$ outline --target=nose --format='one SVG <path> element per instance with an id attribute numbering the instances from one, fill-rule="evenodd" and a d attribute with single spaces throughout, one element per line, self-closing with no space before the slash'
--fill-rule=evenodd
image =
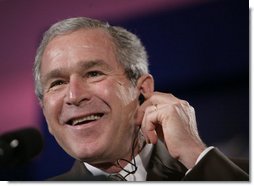
<path id="1" fill-rule="evenodd" d="M 81 77 L 73 76 L 75 77 L 71 77 L 69 83 L 67 91 L 65 98 L 65 100 L 66 104 L 71 105 L 79 106 L 83 101 L 90 100 L 90 96 L 89 92 L 88 87 Z"/>

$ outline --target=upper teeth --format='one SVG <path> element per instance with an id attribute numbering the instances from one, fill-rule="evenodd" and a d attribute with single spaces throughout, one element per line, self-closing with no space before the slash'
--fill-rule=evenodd
<path id="1" fill-rule="evenodd" d="M 79 123 L 90 120 L 97 120 L 101 118 L 101 116 L 97 115 L 90 115 L 88 116 L 87 116 L 83 118 L 76 119 L 72 121 L 72 125 L 77 125 Z"/>

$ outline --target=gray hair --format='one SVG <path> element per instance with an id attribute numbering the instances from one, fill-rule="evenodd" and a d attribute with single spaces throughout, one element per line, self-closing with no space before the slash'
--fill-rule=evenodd
<path id="1" fill-rule="evenodd" d="M 43 92 L 41 82 L 41 76 L 40 72 L 42 56 L 49 42 L 57 36 L 67 34 L 76 31 L 80 29 L 90 29 L 99 28 L 103 29 L 111 35 L 113 43 L 115 44 L 116 52 L 116 56 L 119 63 L 123 65 L 126 74 L 130 81 L 135 85 L 139 77 L 140 77 L 144 74 L 148 73 L 148 59 L 147 54 L 145 48 L 138 37 L 134 34 L 121 27 L 114 26 L 110 26 L 108 23 L 93 19 L 84 17 L 79 17 L 75 18 L 71 18 L 63 20 L 54 24 L 44 33 L 43 38 L 37 50 L 35 58 L 34 69 L 33 69 L 35 81 L 35 92 L 40 101 L 43 99 Z"/>

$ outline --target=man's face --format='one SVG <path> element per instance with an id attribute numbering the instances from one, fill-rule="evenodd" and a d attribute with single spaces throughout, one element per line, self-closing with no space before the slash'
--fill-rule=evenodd
<path id="1" fill-rule="evenodd" d="M 61 147 L 72 156 L 77 159 L 92 163 L 99 163 L 113 161 L 125 157 L 131 148 L 135 121 L 134 116 L 136 112 L 138 104 L 137 98 L 138 94 L 137 88 L 133 86 L 124 73 L 124 69 L 117 61 L 113 44 L 108 33 L 100 29 L 91 29 L 89 30 L 81 30 L 68 34 L 54 38 L 47 46 L 42 58 L 41 71 L 43 94 L 42 106 L 45 117 L 47 121 L 50 133 L 54 136 Z"/>

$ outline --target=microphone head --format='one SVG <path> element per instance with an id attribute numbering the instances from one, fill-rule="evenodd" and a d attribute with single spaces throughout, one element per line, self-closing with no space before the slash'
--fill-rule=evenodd
<path id="1" fill-rule="evenodd" d="M 25 129 L 21 129 L 14 131 L 9 132 L 4 134 L 0 136 L 0 166 L 14 166 L 20 164 L 26 163 L 41 152 L 43 145 L 43 141 L 42 137 L 40 133 L 37 129 L 33 128 L 23 128 Z"/>

